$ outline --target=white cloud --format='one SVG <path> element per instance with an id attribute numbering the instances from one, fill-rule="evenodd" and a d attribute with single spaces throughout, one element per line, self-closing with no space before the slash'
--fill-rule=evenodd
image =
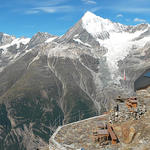
<path id="1" fill-rule="evenodd" d="M 115 9 L 123 12 L 136 13 L 150 13 L 150 8 L 133 8 L 127 7 L 129 8 L 115 8 Z"/>
<path id="2" fill-rule="evenodd" d="M 116 17 L 119 18 L 124 16 L 122 14 L 118 14 Z"/>
<path id="3" fill-rule="evenodd" d="M 45 6 L 49 7 L 48 6 L 60 5 L 60 4 L 68 2 L 70 0 L 13 0 L 15 1 L 19 1 L 17 3 L 24 5 L 28 5 L 36 7 L 45 7 L 43 6 L 47 7 Z"/>
<path id="4" fill-rule="evenodd" d="M 37 10 L 28 10 L 24 13 L 27 14 L 36 14 L 40 12 Z"/>
<path id="5" fill-rule="evenodd" d="M 101 7 L 95 7 L 89 10 L 94 13 L 95 12 L 101 9 Z"/>
<path id="6" fill-rule="evenodd" d="M 82 2 L 84 2 L 86 4 L 96 4 L 96 1 L 92 0 L 82 0 Z"/>
<path id="7" fill-rule="evenodd" d="M 41 12 L 50 13 L 65 12 L 70 12 L 74 10 L 74 7 L 70 5 L 63 5 L 63 3 L 65 3 L 70 0 L 44 0 L 40 2 L 36 3 L 38 2 L 36 0 L 32 0 L 31 2 L 30 0 L 30 4 L 32 4 L 32 8 L 29 9 L 25 11 L 25 14 L 36 14 Z"/>
<path id="8" fill-rule="evenodd" d="M 37 3 L 37 0 L 36 3 L 34 1 L 34 5 L 37 6 L 41 7 L 45 7 L 48 6 L 46 7 L 52 6 L 59 5 L 63 3 L 65 3 L 69 0 L 45 0 L 47 1 L 42 1 Z"/>
<path id="9" fill-rule="evenodd" d="M 135 17 L 134 22 L 138 22 L 145 23 L 146 21 L 146 20 L 138 18 L 136 18 Z"/>
<path id="10" fill-rule="evenodd" d="M 71 6 L 67 5 L 62 5 L 64 6 L 59 6 L 45 7 L 39 7 L 33 8 L 33 10 L 38 11 L 46 12 L 47 13 L 51 13 L 64 12 L 69 12 L 74 10 L 75 9 Z"/>

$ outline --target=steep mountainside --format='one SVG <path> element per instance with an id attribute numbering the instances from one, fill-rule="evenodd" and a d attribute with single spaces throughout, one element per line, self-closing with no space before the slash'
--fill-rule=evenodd
<path id="1" fill-rule="evenodd" d="M 0 114 L 0 149 L 7 150 L 32 150 L 47 143 L 49 138 L 53 131 L 54 125 L 54 120 L 60 116 L 64 123 L 71 122 L 73 114 L 79 111 L 82 118 L 88 117 L 84 110 L 90 110 L 100 113 L 100 114 L 108 109 L 113 105 L 113 98 L 119 95 L 134 95 L 134 82 L 144 71 L 146 69 L 150 67 L 150 59 L 149 55 L 150 43 L 149 44 L 150 36 L 150 24 L 143 24 L 135 26 L 127 26 L 111 22 L 110 20 L 99 17 L 89 12 L 87 12 L 75 26 L 70 29 L 67 33 L 60 37 L 53 36 L 47 33 L 38 33 L 32 37 L 32 39 L 21 37 L 23 38 L 17 38 L 1 33 L 0 36 Z M 126 76 L 126 81 L 123 80 L 124 72 Z"/>

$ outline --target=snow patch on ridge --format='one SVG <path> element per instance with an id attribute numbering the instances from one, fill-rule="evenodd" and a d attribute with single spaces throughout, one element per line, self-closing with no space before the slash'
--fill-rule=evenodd
<path id="1" fill-rule="evenodd" d="M 90 47 L 93 47 L 87 43 L 83 43 L 80 39 L 72 39 L 75 41 L 82 44 L 83 45 Z"/>
<path id="2" fill-rule="evenodd" d="M 12 63 L 16 61 L 17 59 L 21 57 L 25 54 L 27 53 L 26 47 L 22 52 L 20 49 L 19 50 L 21 44 L 24 44 L 25 45 L 29 43 L 30 39 L 31 38 L 14 38 L 14 39 L 11 43 L 3 45 L 4 46 L 0 46 L 1 52 L 1 58 L 6 60 L 8 61 L 6 65 L 5 63 L 3 64 L 1 60 L 0 62 L 0 66 L 1 64 L 0 71 L 0 72 L 7 66 Z M 10 49 L 11 46 L 15 46 L 16 44 L 16 47 L 13 47 Z M 11 51 L 12 49 L 12 53 Z"/>
<path id="3" fill-rule="evenodd" d="M 79 34 L 77 34 L 73 36 L 75 37 L 75 38 L 79 36 Z"/>
<path id="4" fill-rule="evenodd" d="M 17 48 L 19 48 L 21 43 L 25 45 L 28 43 L 29 43 L 30 39 L 31 38 L 18 38 L 16 39 L 15 39 L 9 44 L 4 45 L 0 47 L 0 49 L 4 49 L 5 50 L 9 47 L 15 45 L 17 45 Z"/>
<path id="5" fill-rule="evenodd" d="M 51 42 L 57 38 L 58 37 L 53 37 L 48 39 L 44 42 L 47 43 Z"/>
<path id="6" fill-rule="evenodd" d="M 30 38 L 18 38 L 14 40 L 13 40 L 11 44 L 11 45 L 15 45 L 16 43 L 17 47 L 18 49 L 20 46 L 20 44 L 22 44 L 26 45 L 28 42 L 29 44 Z"/>
<path id="7" fill-rule="evenodd" d="M 110 39 L 103 40 L 97 39 L 101 46 L 105 47 L 109 50 L 108 51 L 105 55 L 107 59 L 108 64 L 112 71 L 113 70 L 117 70 L 118 68 L 118 62 L 119 60 L 123 60 L 130 52 L 132 50 L 133 46 L 140 48 L 144 47 L 144 46 L 150 39 L 150 37 L 147 37 L 142 39 L 138 41 L 133 41 L 134 38 L 138 37 L 141 33 L 139 30 L 138 32 L 132 33 L 123 32 L 121 33 L 116 33 L 114 32 L 110 34 Z"/>

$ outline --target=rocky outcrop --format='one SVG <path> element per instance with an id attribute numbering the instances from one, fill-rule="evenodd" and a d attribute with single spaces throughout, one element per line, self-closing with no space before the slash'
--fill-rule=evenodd
<path id="1" fill-rule="evenodd" d="M 1 32 L 0 33 L 0 46 L 4 46 L 3 45 L 11 43 L 15 38 L 14 36 L 11 36 L 7 34 L 5 34 Z"/>
<path id="2" fill-rule="evenodd" d="M 127 144 L 131 143 L 136 133 L 135 129 L 133 128 L 135 127 L 130 126 L 130 127 L 125 125 L 125 126 L 122 127 L 122 131 L 123 143 L 125 143 Z"/>
<path id="3" fill-rule="evenodd" d="M 28 45 L 28 49 L 30 49 L 34 47 L 35 46 L 39 45 L 43 43 L 48 39 L 54 37 L 56 37 L 47 33 L 39 32 L 33 36 Z"/>

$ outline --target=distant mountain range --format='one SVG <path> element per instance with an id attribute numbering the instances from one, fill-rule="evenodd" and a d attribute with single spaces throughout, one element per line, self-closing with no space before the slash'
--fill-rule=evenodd
<path id="1" fill-rule="evenodd" d="M 128 26 L 112 22 L 110 20 L 102 18 L 90 12 L 86 12 L 84 15 L 67 33 L 60 37 L 54 36 L 47 33 L 38 33 L 31 38 L 17 38 L 0 32 L 0 150 L 33 150 L 47 143 L 52 133 L 53 125 L 54 120 L 59 116 L 64 119 L 63 122 L 71 122 L 72 119 L 71 114 L 80 111 L 82 118 L 88 117 L 83 110 L 89 110 L 97 112 L 101 114 L 109 109 L 114 103 L 113 99 L 119 95 L 126 96 L 134 95 L 134 82 L 144 71 L 150 67 L 150 24 L 142 24 L 134 26 Z M 124 71 L 126 76 L 126 80 L 124 80 Z"/>

